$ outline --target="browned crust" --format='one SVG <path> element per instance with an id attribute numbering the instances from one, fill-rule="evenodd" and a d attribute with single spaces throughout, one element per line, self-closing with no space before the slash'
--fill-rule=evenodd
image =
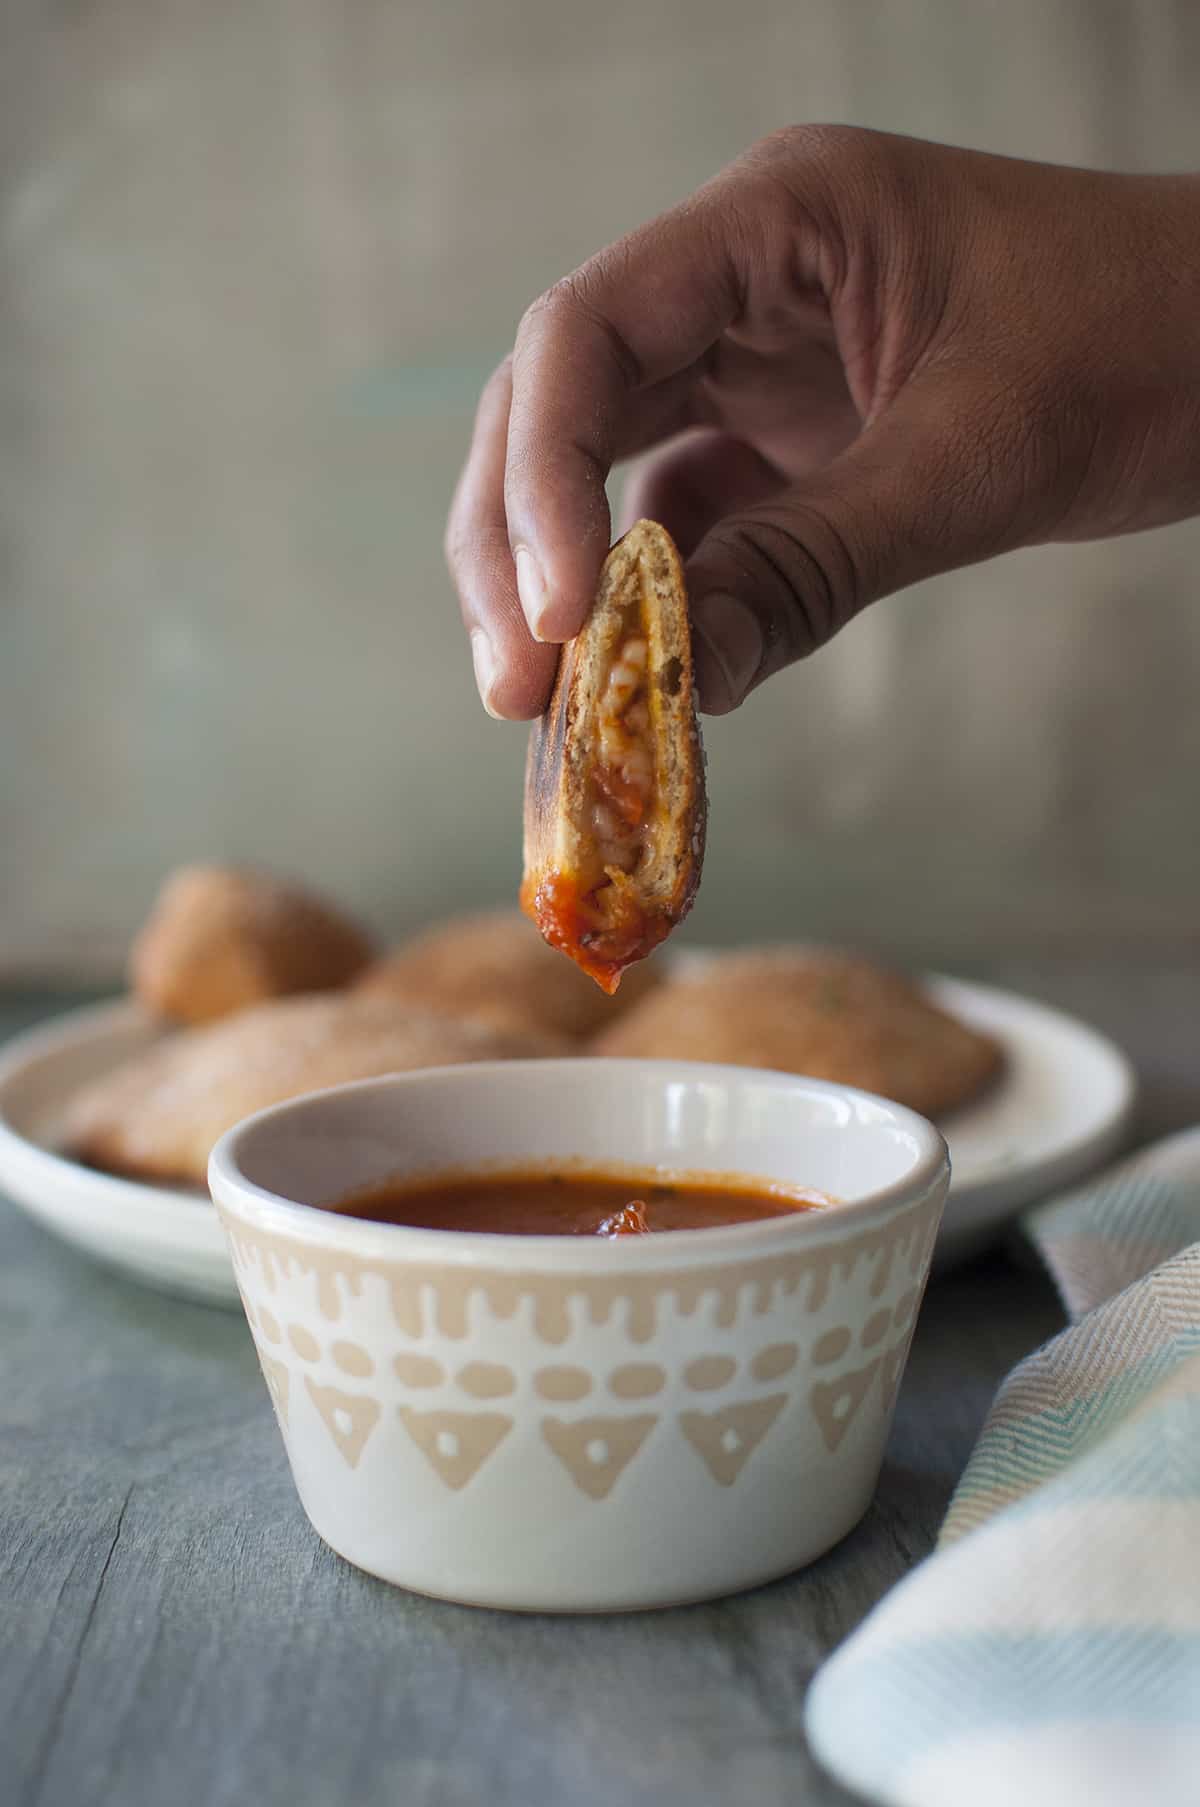
<path id="1" fill-rule="evenodd" d="M 607 997 L 579 969 L 552 950 L 519 910 L 460 915 L 420 932 L 368 968 L 354 986 L 357 993 L 388 996 L 450 1015 L 481 1020 L 500 1028 L 533 1029 L 580 1039 L 595 1033 L 630 1007 L 662 978 L 654 961 L 644 963 L 629 974 L 618 998 Z"/>
<path id="2" fill-rule="evenodd" d="M 932 1116 L 942 1116 L 975 1096 L 1002 1070 L 1004 1055 L 999 1042 L 952 1017 L 906 977 L 837 950 L 774 949 L 717 956 L 703 970 L 669 980 L 591 1043 L 592 1053 L 639 1058 L 683 1058 L 784 1070 L 862 1087 Z"/>
<path id="3" fill-rule="evenodd" d="M 333 993 L 275 1000 L 216 1023 L 179 1031 L 83 1088 L 72 1104 L 62 1137 L 67 1152 L 93 1166 L 150 1181 L 204 1184 L 209 1151 L 224 1131 L 252 1112 L 313 1090 L 401 1071 L 495 1059 L 559 1056 L 571 1047 L 558 1037 L 441 1017 L 388 997 Z"/>
<path id="4" fill-rule="evenodd" d="M 669 533 L 657 523 L 642 520 L 612 548 L 603 568 L 593 609 L 581 633 L 564 647 L 548 709 L 531 731 L 526 768 L 522 905 L 552 944 L 564 948 L 607 989 L 615 989 L 622 968 L 591 957 L 578 940 L 555 932 L 550 903 L 561 883 L 572 884 L 595 864 L 589 829 L 595 740 L 595 709 L 630 602 L 637 599 L 650 649 L 649 672 L 656 792 L 651 813 L 656 826 L 654 854 L 632 879 L 632 893 L 660 941 L 687 915 L 700 881 L 707 816 L 702 745 L 694 698 L 694 674 L 686 589 L 681 560 Z"/>
<path id="5" fill-rule="evenodd" d="M 372 943 L 362 930 L 338 909 L 300 887 L 249 869 L 205 864 L 182 867 L 168 877 L 130 952 L 129 971 L 132 990 L 150 1009 L 179 1021 L 196 1024 L 215 1020 L 274 997 L 338 988 L 352 981 L 373 956 Z"/>

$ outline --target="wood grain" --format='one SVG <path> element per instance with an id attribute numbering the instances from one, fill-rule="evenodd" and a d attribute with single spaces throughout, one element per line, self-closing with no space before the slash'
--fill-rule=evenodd
<path id="1" fill-rule="evenodd" d="M 197 1807 L 396 1807 L 710 1807 L 848 1803 L 808 1757 L 800 1719 L 805 1688 L 815 1668 L 890 1585 L 926 1554 L 999 1379 L 1024 1352 L 1058 1329 L 1061 1314 L 1043 1276 L 998 1254 L 943 1279 L 927 1296 L 875 1503 L 856 1533 L 806 1572 L 738 1599 L 654 1615 L 576 1620 L 501 1615 L 424 1601 L 360 1575 L 319 1543 L 298 1507 L 247 1331 L 238 1317 L 162 1298 L 88 1264 L 0 1203 L 0 1699 L 6 1807 L 157 1807 L 168 1799 Z M 1160 1129 L 1200 1119 L 1200 1056 L 1183 1026 L 1200 1020 L 1200 973 L 1166 972 L 1151 978 L 1023 968 L 1001 976 L 1077 1009 L 1123 1039 L 1152 1079 L 1146 1119 Z M 0 1034 L 74 1000 L 27 996 L 0 1002 Z"/>

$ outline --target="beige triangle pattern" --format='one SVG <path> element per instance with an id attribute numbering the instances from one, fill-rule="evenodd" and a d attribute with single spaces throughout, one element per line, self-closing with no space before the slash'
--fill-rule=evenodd
<path id="1" fill-rule="evenodd" d="M 260 1364 L 277 1416 L 285 1427 L 288 1419 L 288 1406 L 290 1373 L 285 1363 L 259 1348 L 258 1352 Z"/>
<path id="2" fill-rule="evenodd" d="M 496 1413 L 462 1413 L 450 1411 L 419 1412 L 406 1405 L 399 1408 L 399 1415 L 406 1430 L 445 1485 L 456 1491 L 466 1486 L 512 1428 L 514 1420 L 508 1415 Z"/>
<path id="3" fill-rule="evenodd" d="M 894 1405 L 906 1359 L 912 1338 L 911 1332 L 903 1337 L 881 1356 L 880 1373 L 882 1397 L 885 1414 L 891 1411 Z"/>
<path id="4" fill-rule="evenodd" d="M 736 1481 L 749 1457 L 758 1446 L 786 1403 L 789 1395 L 780 1393 L 725 1407 L 713 1412 L 685 1411 L 680 1414 L 679 1423 L 684 1436 L 701 1457 L 713 1478 L 720 1486 L 730 1486 Z"/>
<path id="5" fill-rule="evenodd" d="M 551 1417 L 542 1420 L 543 1438 L 580 1489 L 594 1500 L 605 1499 L 622 1473 L 635 1456 L 658 1421 L 658 1414 L 639 1414 L 626 1417 L 591 1417 L 571 1422 Z"/>
<path id="6" fill-rule="evenodd" d="M 810 1393 L 810 1401 L 828 1449 L 835 1452 L 869 1390 L 880 1364 L 878 1357 L 862 1368 L 845 1373 L 834 1380 L 815 1382 Z"/>
<path id="7" fill-rule="evenodd" d="M 356 1468 L 367 1440 L 379 1419 L 381 1409 L 377 1400 L 368 1396 L 353 1395 L 331 1386 L 319 1385 L 307 1374 L 304 1378 L 306 1389 L 344 1459 L 351 1468 Z"/>

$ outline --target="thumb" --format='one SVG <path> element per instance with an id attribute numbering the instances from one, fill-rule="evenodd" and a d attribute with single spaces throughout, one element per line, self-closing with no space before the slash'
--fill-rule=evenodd
<path id="1" fill-rule="evenodd" d="M 993 435 L 954 430 L 953 420 L 966 414 L 960 395 L 958 409 L 898 406 L 828 466 L 762 502 L 724 518 L 706 534 L 687 565 L 700 705 L 710 714 L 726 714 L 768 676 L 817 649 L 871 601 L 923 578 L 990 555 L 1028 537 L 1021 497 L 1029 492 L 1027 474 L 996 457 Z M 995 437 L 1020 443 L 1020 434 Z"/>

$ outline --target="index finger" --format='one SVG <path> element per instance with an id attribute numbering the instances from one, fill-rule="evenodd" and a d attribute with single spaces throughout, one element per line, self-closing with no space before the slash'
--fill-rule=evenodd
<path id="1" fill-rule="evenodd" d="M 521 322 L 514 353 L 504 492 L 507 523 L 524 612 L 535 638 L 559 642 L 574 636 L 585 620 L 611 538 L 605 484 L 637 396 L 680 375 L 694 367 L 739 312 L 742 283 L 736 244 L 737 214 L 725 205 L 721 181 L 600 253 L 534 303 Z"/>
<path id="2" fill-rule="evenodd" d="M 457 588 L 464 624 L 469 634 L 477 683 L 484 706 L 496 717 L 515 720 L 533 718 L 545 708 L 558 658 L 552 648 L 533 644 L 519 602 L 503 507 L 503 476 L 511 384 L 508 359 L 493 373 L 480 398 L 470 451 L 450 508 L 445 544 L 447 560 Z"/>

